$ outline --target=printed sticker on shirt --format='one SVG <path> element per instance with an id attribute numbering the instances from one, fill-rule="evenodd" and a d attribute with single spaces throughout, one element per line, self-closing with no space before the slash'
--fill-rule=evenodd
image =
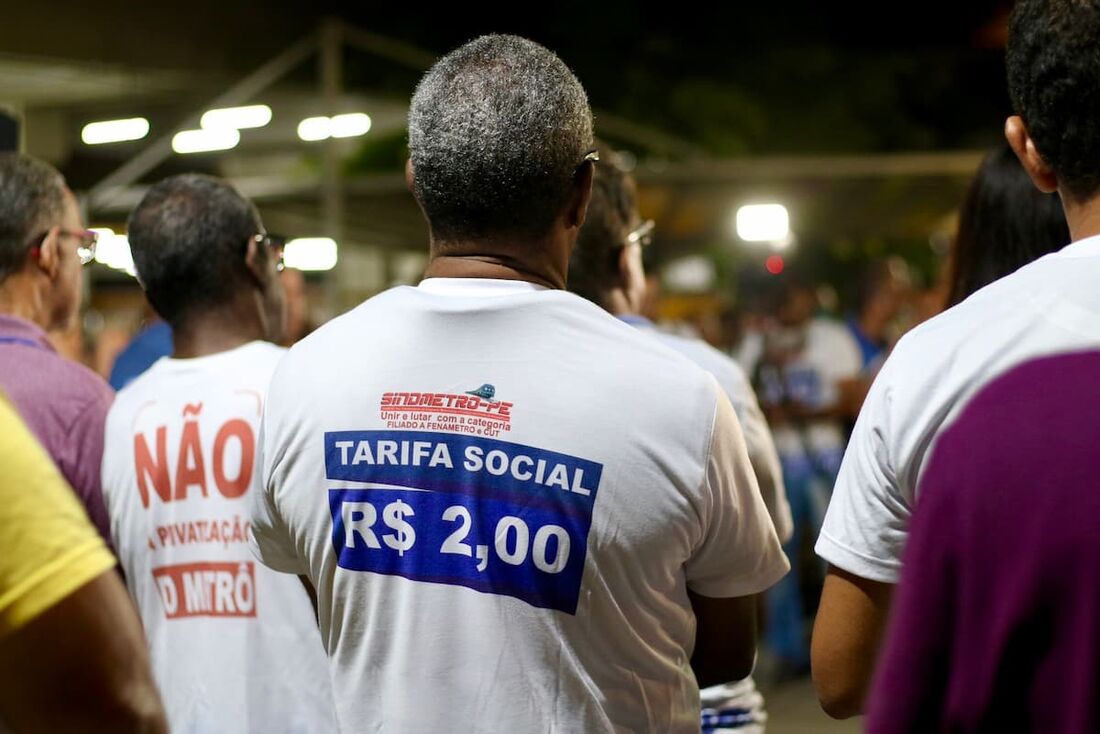
<path id="1" fill-rule="evenodd" d="M 168 619 L 199 617 L 256 617 L 256 589 L 254 564 L 250 561 L 240 562 L 209 562 L 172 565 L 153 569 L 152 573 Z"/>
<path id="2" fill-rule="evenodd" d="M 432 432 L 348 431 L 325 433 L 327 479 L 390 485 L 385 488 L 329 490 L 334 546 L 340 568 L 401 576 L 413 580 L 459 585 L 487 593 L 511 596 L 538 607 L 576 614 L 594 506 L 603 465 L 582 458 L 501 440 Z"/>
<path id="3" fill-rule="evenodd" d="M 380 413 L 387 429 L 447 431 L 476 436 L 495 437 L 511 430 L 511 413 L 514 403 L 498 399 L 494 385 L 486 383 L 460 394 L 433 392 L 412 392 L 392 391 L 383 393 L 380 402 Z"/>

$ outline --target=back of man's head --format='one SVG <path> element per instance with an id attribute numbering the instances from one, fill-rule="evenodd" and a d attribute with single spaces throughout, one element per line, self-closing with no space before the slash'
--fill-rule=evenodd
<path id="1" fill-rule="evenodd" d="M 260 232 L 261 226 L 256 208 L 227 182 L 206 175 L 184 174 L 165 178 L 151 188 L 131 215 L 128 226 L 130 244 L 137 273 L 148 299 L 158 314 L 175 328 L 191 314 L 229 303 L 249 278 L 245 260 L 249 239 Z"/>
<path id="2" fill-rule="evenodd" d="M 31 240 L 58 223 L 64 210 L 65 182 L 60 173 L 48 164 L 28 156 L 16 153 L 2 153 L 0 157 L 0 282 L 20 269 L 32 244 Z"/>
<path id="3" fill-rule="evenodd" d="M 1038 151 L 1057 176 L 1061 188 L 1077 201 L 1087 201 L 1100 192 L 1100 0 L 1018 0 L 1011 20 L 1006 59 L 1009 89 L 1016 112 L 1022 119 Z"/>
<path id="4" fill-rule="evenodd" d="M 593 144 L 592 117 L 584 89 L 568 67 L 552 52 L 530 40 L 508 35 L 490 35 L 477 38 L 440 59 L 419 83 L 409 110 L 409 147 L 413 170 L 413 191 L 428 220 L 436 245 L 486 239 L 539 238 L 547 233 L 570 200 L 574 174 Z"/>
<path id="5" fill-rule="evenodd" d="M 618 283 L 620 276 L 620 253 L 637 212 L 636 191 L 633 180 L 621 166 L 616 155 L 607 149 L 600 147 L 600 160 L 595 173 L 586 217 L 570 259 L 568 281 L 569 290 L 589 300 L 602 305 L 604 294 Z"/>

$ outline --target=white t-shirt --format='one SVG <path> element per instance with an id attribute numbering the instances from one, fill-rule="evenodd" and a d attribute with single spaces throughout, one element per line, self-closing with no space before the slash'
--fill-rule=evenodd
<path id="1" fill-rule="evenodd" d="M 747 376 L 736 361 L 702 340 L 660 330 L 650 320 L 637 316 L 620 316 L 621 320 L 654 336 L 714 376 L 731 402 L 740 424 L 750 461 L 764 501 L 781 543 L 787 542 L 793 535 L 793 520 L 783 481 L 781 465 L 770 430 Z M 739 681 L 711 686 L 701 691 L 704 728 L 710 731 L 737 731 L 750 734 L 754 731 L 762 731 L 767 719 L 763 697 L 756 688 L 754 679 L 750 676 Z"/>
<path id="2" fill-rule="evenodd" d="M 1025 360 L 1051 353 L 1100 347 L 1100 236 L 1074 243 L 1054 254 L 1048 255 L 985 287 L 961 303 L 915 328 L 901 339 L 874 381 L 853 431 L 816 549 L 819 555 L 833 565 L 866 579 L 896 584 L 920 475 L 936 436 L 972 395 L 992 378 Z"/>
<path id="3" fill-rule="evenodd" d="M 332 732 L 336 727 L 327 663 L 309 596 L 299 579 L 272 571 L 255 562 L 248 549 L 249 525 L 247 496 L 259 487 L 256 437 L 270 376 L 285 350 L 260 341 L 215 355 L 185 360 L 163 358 L 119 393 L 107 417 L 102 475 L 112 534 L 130 591 L 138 605 L 150 647 L 153 667 L 173 732 Z"/>
<path id="4" fill-rule="evenodd" d="M 751 471 L 734 413 L 713 378 L 679 355 L 575 295 L 515 281 L 432 279 L 385 292 L 325 326 L 293 348 L 275 374 L 265 416 L 262 463 L 266 491 L 254 499 L 253 528 L 256 555 L 273 568 L 308 575 L 316 586 L 342 729 L 358 731 L 699 731 L 699 692 L 690 664 L 696 626 L 686 590 L 710 597 L 744 596 L 766 590 L 788 569 Z"/>
<path id="5" fill-rule="evenodd" d="M 714 376 L 731 402 L 740 424 L 749 456 L 763 499 L 775 526 L 781 542 L 789 540 L 793 533 L 793 521 L 783 482 L 781 466 L 770 428 L 758 402 L 756 395 L 744 371 L 736 361 L 701 339 L 686 337 L 661 330 L 646 318 L 626 315 L 621 320 L 654 336 Z"/>

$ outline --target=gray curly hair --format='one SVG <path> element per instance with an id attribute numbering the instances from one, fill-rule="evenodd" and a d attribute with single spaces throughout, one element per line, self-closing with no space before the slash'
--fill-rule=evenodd
<path id="1" fill-rule="evenodd" d="M 0 281 L 5 279 L 20 268 L 30 246 L 28 239 L 58 223 L 64 209 L 65 180 L 55 168 L 45 162 L 17 153 L 2 153 L 0 157 Z"/>
<path id="2" fill-rule="evenodd" d="M 445 55 L 426 73 L 415 91 L 409 111 L 409 148 L 413 167 L 414 191 L 438 242 L 506 236 L 537 237 L 546 233 L 569 199 L 575 171 L 593 146 L 593 117 L 582 85 L 556 54 L 530 40 L 510 35 L 485 35 Z"/>

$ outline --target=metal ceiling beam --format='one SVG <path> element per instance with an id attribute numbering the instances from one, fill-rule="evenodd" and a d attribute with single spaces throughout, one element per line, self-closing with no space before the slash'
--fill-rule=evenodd
<path id="1" fill-rule="evenodd" d="M 249 101 L 287 74 L 317 50 L 317 32 L 311 32 L 296 43 L 262 65 L 211 101 L 200 110 L 188 116 L 169 133 L 158 139 L 99 182 L 88 192 L 86 201 L 89 211 L 94 212 L 102 208 L 125 187 L 130 185 L 172 155 L 172 136 L 181 130 L 198 127 L 202 113 L 209 109 L 236 106 Z"/>

